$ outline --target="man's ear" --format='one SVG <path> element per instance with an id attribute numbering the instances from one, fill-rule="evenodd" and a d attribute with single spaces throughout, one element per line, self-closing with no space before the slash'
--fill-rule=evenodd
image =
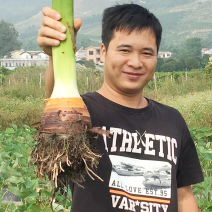
<path id="1" fill-rule="evenodd" d="M 102 63 L 105 63 L 106 52 L 106 48 L 104 44 L 102 42 L 100 50 L 100 59 Z"/>

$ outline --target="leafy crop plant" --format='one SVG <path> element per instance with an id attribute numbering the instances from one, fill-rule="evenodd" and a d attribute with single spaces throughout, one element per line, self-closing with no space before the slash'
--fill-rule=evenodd
<path id="1" fill-rule="evenodd" d="M 75 34 L 73 23 L 73 0 L 52 0 L 52 7 L 60 13 L 62 17 L 61 21 L 67 28 L 66 34 L 67 39 L 61 43 L 58 47 L 53 47 L 53 57 L 54 75 L 55 83 L 52 95 L 48 100 L 42 116 L 42 119 L 38 128 L 38 133 L 36 137 L 37 145 L 32 154 L 33 161 L 37 165 L 38 169 L 37 176 L 47 174 L 51 180 L 55 182 L 56 189 L 61 181 L 63 183 L 71 180 L 79 185 L 83 182 L 86 173 L 93 179 L 96 177 L 101 180 L 102 180 L 94 171 L 98 164 L 101 157 L 96 150 L 95 145 L 98 134 L 108 134 L 108 132 L 104 131 L 99 127 L 92 128 L 90 116 L 85 104 L 79 94 L 76 80 L 75 47 L 76 43 Z"/>

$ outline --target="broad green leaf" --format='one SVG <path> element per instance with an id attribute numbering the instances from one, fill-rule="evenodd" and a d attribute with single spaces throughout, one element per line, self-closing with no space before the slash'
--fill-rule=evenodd
<path id="1" fill-rule="evenodd" d="M 42 190 L 42 194 L 48 196 L 48 197 L 52 197 L 52 192 L 50 192 L 46 190 Z"/>
<path id="2" fill-rule="evenodd" d="M 18 159 L 20 164 L 25 167 L 28 167 L 28 164 L 25 158 L 21 157 L 19 158 Z"/>
<path id="3" fill-rule="evenodd" d="M 198 146 L 197 149 L 202 153 L 203 153 L 207 150 L 202 146 Z"/>
<path id="4" fill-rule="evenodd" d="M 42 212 L 42 210 L 40 206 L 41 205 L 33 205 L 29 208 L 29 212 Z"/>
<path id="5" fill-rule="evenodd" d="M 19 165 L 18 158 L 16 158 L 14 163 L 12 167 L 15 168 Z"/>
<path id="6" fill-rule="evenodd" d="M 194 127 L 189 128 L 190 131 L 194 131 L 198 128 Z"/>
<path id="7" fill-rule="evenodd" d="M 33 174 L 34 170 L 32 169 L 27 169 L 27 176 L 31 176 Z"/>
<path id="8" fill-rule="evenodd" d="M 25 184 L 26 188 L 29 188 L 31 185 L 31 181 L 27 176 L 25 179 Z"/>
<path id="9" fill-rule="evenodd" d="M 68 187 L 68 196 L 71 197 L 72 197 L 71 189 Z"/>
<path id="10" fill-rule="evenodd" d="M 4 153 L 0 156 L 4 159 L 10 159 L 11 158 L 9 154 L 5 152 L 6 153 Z"/>
<path id="11" fill-rule="evenodd" d="M 204 131 L 204 135 L 207 137 L 208 137 L 212 136 L 212 130 L 209 131 L 205 132 Z"/>
<path id="12" fill-rule="evenodd" d="M 25 212 L 27 208 L 26 207 L 25 205 L 20 205 L 22 206 L 18 206 L 18 212 L 20 211 L 21 212 Z"/>
<path id="13" fill-rule="evenodd" d="M 62 211 L 60 210 L 64 210 L 64 207 L 61 205 L 54 203 L 51 205 L 53 206 L 53 210 L 57 212 Z"/>
<path id="14" fill-rule="evenodd" d="M 12 176 L 8 178 L 7 181 L 11 183 L 17 184 L 21 183 L 24 183 L 26 181 L 22 178 L 24 177 L 18 177 Z"/>
<path id="15" fill-rule="evenodd" d="M 10 177 L 11 176 L 15 176 L 20 177 L 23 175 L 19 172 L 18 172 L 14 169 L 4 162 L 3 161 L 0 167 L 0 170 L 1 174 L 5 180 L 6 179 Z"/>
<path id="16" fill-rule="evenodd" d="M 210 205 L 210 202 L 206 199 L 204 199 L 204 203 L 203 206 L 206 210 Z"/>
<path id="17" fill-rule="evenodd" d="M 14 153 L 13 153 L 16 157 L 21 158 L 19 157 L 23 157 L 23 154 L 17 153 L 18 152 Z"/>
<path id="18" fill-rule="evenodd" d="M 16 207 L 15 204 L 13 204 L 9 206 L 8 209 L 12 211 L 15 211 Z"/>
<path id="19" fill-rule="evenodd" d="M 15 132 L 13 128 L 8 128 L 5 130 L 5 134 L 14 134 Z"/>
<path id="20" fill-rule="evenodd" d="M 203 138 L 204 137 L 204 133 L 197 133 L 196 136 L 198 138 Z"/>
<path id="21" fill-rule="evenodd" d="M 205 127 L 200 130 L 203 131 L 203 132 L 211 130 L 211 128 L 209 127 Z"/>
<path id="22" fill-rule="evenodd" d="M 27 197 L 31 194 L 32 194 L 32 189 L 31 188 L 23 190 L 24 191 L 20 191 L 20 189 L 17 189 L 19 188 L 9 186 L 8 189 L 9 191 L 22 199 L 23 199 Z"/>
<path id="23" fill-rule="evenodd" d="M 62 202 L 64 198 L 63 196 L 56 196 L 56 199 L 60 202 Z"/>
<path id="24" fill-rule="evenodd" d="M 49 207 L 47 207 L 43 209 L 42 212 L 52 212 L 51 208 Z"/>
<path id="25" fill-rule="evenodd" d="M 211 161 L 212 161 L 212 153 L 205 153 L 204 156 L 205 158 Z"/>
<path id="26" fill-rule="evenodd" d="M 206 145 L 206 148 L 209 149 L 210 149 L 210 146 L 212 146 L 212 143 L 210 142 L 209 141 Z M 211 152 L 212 154 L 212 149 Z"/>

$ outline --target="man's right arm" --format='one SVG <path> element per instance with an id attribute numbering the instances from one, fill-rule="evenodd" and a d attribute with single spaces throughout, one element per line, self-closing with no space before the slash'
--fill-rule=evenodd
<path id="1" fill-rule="evenodd" d="M 54 84 L 53 59 L 52 61 L 52 47 L 55 46 L 59 46 L 61 41 L 65 40 L 66 38 L 65 31 L 66 33 L 66 28 L 59 20 L 62 18 L 60 14 L 51 8 L 49 7 L 44 7 L 42 11 L 44 16 L 41 27 L 38 32 L 38 35 L 37 42 L 44 52 L 50 56 L 49 63 L 49 64 L 45 73 L 45 86 L 46 98 L 50 98 L 51 95 L 53 90 Z M 74 20 L 74 25 L 76 32 L 80 29 L 82 22 L 80 18 Z"/>
<path id="2" fill-rule="evenodd" d="M 45 75 L 45 94 L 46 98 L 50 98 L 53 91 L 54 85 L 54 79 L 53 64 L 52 56 L 49 56 L 49 64 L 46 70 Z"/>

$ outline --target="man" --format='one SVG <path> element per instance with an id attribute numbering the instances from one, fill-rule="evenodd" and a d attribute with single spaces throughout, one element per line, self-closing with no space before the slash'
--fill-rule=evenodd
<path id="1" fill-rule="evenodd" d="M 162 28 L 157 18 L 145 8 L 135 4 L 125 4 L 107 8 L 104 13 L 102 23 L 102 33 L 101 60 L 104 64 L 104 83 L 99 91 L 82 95 L 90 113 L 93 126 L 99 126 L 111 132 L 111 138 L 100 137 L 97 142 L 98 151 L 103 155 L 96 172 L 105 182 L 97 180 L 93 181 L 87 176 L 82 188 L 71 182 L 71 188 L 73 196 L 72 211 L 77 212 L 141 211 L 150 212 L 197 212 L 198 208 L 190 185 L 203 181 L 203 178 L 195 146 L 185 122 L 177 110 L 143 97 L 143 88 L 153 76 L 157 62 L 157 56 L 161 38 Z M 46 53 L 51 55 L 51 46 L 57 46 L 65 37 L 64 33 L 66 29 L 59 21 L 61 17 L 58 13 L 50 8 L 44 8 L 43 12 L 45 16 L 38 37 L 37 42 Z M 52 58 L 47 69 L 45 77 L 46 83 L 46 98 L 50 97 L 54 84 Z M 74 24 L 77 31 L 81 25 L 81 19 L 76 19 Z"/>

